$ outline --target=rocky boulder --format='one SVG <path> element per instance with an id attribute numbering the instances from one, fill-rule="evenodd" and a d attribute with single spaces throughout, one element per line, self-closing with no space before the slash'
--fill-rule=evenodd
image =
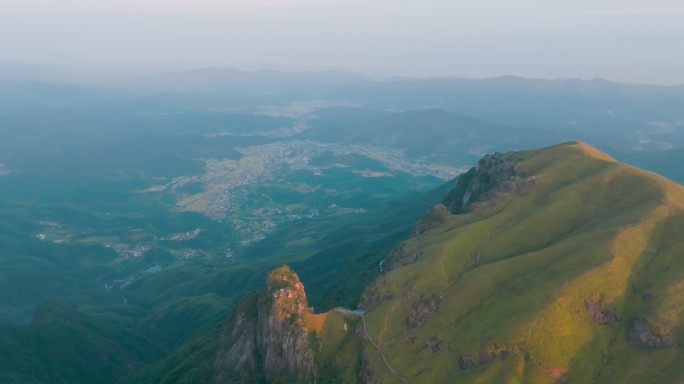
<path id="1" fill-rule="evenodd" d="M 632 323 L 628 331 L 627 336 L 628 341 L 634 346 L 648 348 L 662 348 L 671 346 L 675 344 L 674 338 L 670 332 L 670 326 L 667 325 L 659 327 L 651 324 L 646 320 L 642 318 L 637 318 Z"/>

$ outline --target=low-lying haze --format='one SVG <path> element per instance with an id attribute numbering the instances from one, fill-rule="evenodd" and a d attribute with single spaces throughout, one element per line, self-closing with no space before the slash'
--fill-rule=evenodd
<path id="1" fill-rule="evenodd" d="M 403 0 L 236 0 L 228 1 L 206 0 L 186 1 L 136 0 L 89 1 L 81 0 L 4 0 L 0 5 L 0 59 L 24 62 L 87 68 L 154 71 L 209 67 L 296 69 L 343 69 L 380 77 L 393 75 L 486 77 L 510 74 L 531 77 L 558 78 L 606 78 L 624 82 L 674 84 L 684 83 L 683 4 L 674 0 L 641 1 L 623 0 L 556 2 L 487 0 L 478 2 L 446 0 L 407 1 Z"/>

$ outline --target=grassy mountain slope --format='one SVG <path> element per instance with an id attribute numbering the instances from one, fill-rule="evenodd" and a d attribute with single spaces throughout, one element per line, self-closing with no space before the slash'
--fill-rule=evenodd
<path id="1" fill-rule="evenodd" d="M 514 164 L 527 184 L 504 188 L 469 206 L 465 213 L 443 216 L 441 225 L 403 243 L 400 249 L 406 263 L 376 279 L 365 293 L 368 332 L 381 347 L 391 365 L 410 382 L 474 382 L 547 383 L 567 380 L 571 382 L 680 382 L 684 377 L 684 356 L 677 345 L 681 337 L 684 265 L 681 255 L 684 250 L 684 188 L 657 175 L 615 162 L 610 157 L 582 143 L 568 143 L 540 150 L 508 153 L 497 159 Z M 367 360 L 365 377 L 368 382 L 385 383 L 396 381 L 372 346 L 366 345 L 363 358 Z"/>

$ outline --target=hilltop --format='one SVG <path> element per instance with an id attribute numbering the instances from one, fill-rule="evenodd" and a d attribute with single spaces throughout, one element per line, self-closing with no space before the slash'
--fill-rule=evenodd
<path id="1" fill-rule="evenodd" d="M 366 291 L 364 301 L 369 332 L 376 336 L 388 359 L 409 382 L 670 382 L 679 382 L 684 376 L 680 343 L 681 308 L 684 303 L 680 282 L 684 269 L 684 261 L 679 257 L 684 249 L 684 240 L 678 235 L 684 228 L 684 187 L 651 173 L 621 164 L 587 144 L 574 142 L 538 150 L 489 155 L 464 176 L 443 202 L 451 213 L 431 214 L 421 220 L 433 221 L 432 228 L 402 243 L 393 254 L 395 269 L 378 278 Z M 366 347 L 364 356 L 368 361 L 368 382 L 389 382 L 393 379 L 376 353 Z"/>

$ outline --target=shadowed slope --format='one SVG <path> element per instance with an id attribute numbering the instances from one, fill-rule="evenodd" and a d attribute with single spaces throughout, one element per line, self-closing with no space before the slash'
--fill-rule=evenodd
<path id="1" fill-rule="evenodd" d="M 112 383 L 158 358 L 160 353 L 144 335 L 107 319 L 98 319 L 77 312 L 53 300 L 49 300 L 36 310 L 31 325 L 20 325 L 0 324 L 0 382 L 4 384 L 21 383 Z"/>

